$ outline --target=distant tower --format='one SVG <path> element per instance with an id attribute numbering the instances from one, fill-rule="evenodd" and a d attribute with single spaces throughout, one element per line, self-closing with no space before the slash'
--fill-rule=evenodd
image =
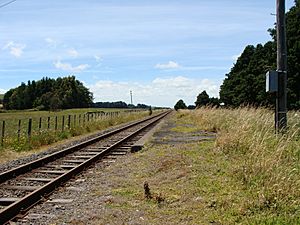
<path id="1" fill-rule="evenodd" d="M 130 89 L 130 93 L 131 105 L 133 105 L 133 101 L 132 92 Z"/>

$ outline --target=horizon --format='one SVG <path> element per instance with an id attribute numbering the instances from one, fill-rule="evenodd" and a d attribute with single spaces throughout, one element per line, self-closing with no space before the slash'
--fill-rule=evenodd
<path id="1" fill-rule="evenodd" d="M 0 10 L 1 21 L 0 26 L 1 33 L 0 42 L 0 94 L 30 80 L 39 80 L 43 77 L 57 78 L 73 75 L 94 93 L 94 102 L 106 102 L 123 101 L 130 104 L 130 91 L 133 91 L 133 104 L 139 103 L 156 106 L 173 107 L 179 99 L 183 99 L 186 105 L 193 105 L 198 94 L 205 90 L 212 97 L 218 97 L 220 86 L 238 57 L 247 45 L 256 45 L 260 43 L 265 43 L 271 39 L 267 29 L 274 27 L 276 17 L 270 14 L 275 12 L 275 1 L 241 1 L 217 0 L 206 2 L 193 0 L 153 1 L 141 1 L 133 0 L 129 1 L 111 0 L 98 1 L 92 0 L 75 2 L 66 0 L 47 2 L 40 2 L 36 0 L 16 1 Z M 289 0 L 285 2 L 287 12 L 294 4 L 294 0 Z M 1 4 L 8 2 L 1 0 Z"/>

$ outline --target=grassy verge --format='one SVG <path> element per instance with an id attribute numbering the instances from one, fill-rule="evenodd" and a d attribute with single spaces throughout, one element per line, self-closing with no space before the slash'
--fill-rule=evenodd
<path id="1" fill-rule="evenodd" d="M 214 148 L 229 158 L 227 160 L 230 164 L 229 176 L 234 179 L 237 184 L 241 184 L 243 189 L 240 193 L 247 193 L 247 197 L 240 206 L 242 210 L 238 216 L 242 216 L 242 220 L 252 224 L 300 224 L 300 184 L 299 180 L 300 176 L 300 150 L 299 131 L 300 125 L 299 116 L 296 111 L 289 114 L 289 130 L 283 135 L 275 135 L 273 125 L 274 113 L 264 109 L 241 108 L 236 110 L 218 109 L 202 109 L 191 112 L 183 112 L 184 117 L 204 129 L 214 131 L 218 131 L 218 136 Z"/>
<path id="2" fill-rule="evenodd" d="M 216 141 L 210 141 L 179 144 L 150 146 L 114 167 L 108 168 L 108 172 L 115 175 L 111 177 L 110 191 L 96 189 L 94 195 L 108 195 L 112 198 L 106 202 L 106 214 L 96 219 L 99 224 L 113 223 L 162 224 L 300 224 L 300 189 L 299 174 L 300 164 L 299 119 L 297 113 L 293 112 L 289 115 L 290 121 L 290 127 L 286 134 L 281 136 L 276 136 L 273 131 L 273 114 L 267 110 L 261 109 L 242 108 L 237 110 L 217 109 L 203 109 L 192 111 L 183 111 L 177 114 L 175 119 L 177 126 L 173 131 L 187 133 L 199 129 L 218 132 Z M 143 185 L 148 182 L 152 198 L 145 198 Z M 194 124 L 194 128 L 180 129 L 185 124 Z"/>

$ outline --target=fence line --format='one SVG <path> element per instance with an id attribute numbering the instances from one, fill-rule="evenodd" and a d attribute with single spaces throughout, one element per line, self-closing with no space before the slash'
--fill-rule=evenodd
<path id="1" fill-rule="evenodd" d="M 82 126 L 86 126 L 91 123 L 95 121 L 100 121 L 114 118 L 119 116 L 122 114 L 132 113 L 133 110 L 120 112 L 121 111 L 113 112 L 89 112 L 81 114 L 65 115 L 60 116 L 36 117 L 35 119 L 31 118 L 25 119 L 19 119 L 17 122 L 16 127 L 9 127 L 13 126 L 5 120 L 2 121 L 1 127 L 1 147 L 3 147 L 6 141 L 6 138 L 11 138 L 16 139 L 19 144 L 21 142 L 21 138 L 24 135 L 26 141 L 29 143 L 31 142 L 32 136 L 40 134 L 44 130 L 52 131 L 57 132 L 63 132 L 70 129 Z M 136 110 L 133 112 L 137 112 Z"/>

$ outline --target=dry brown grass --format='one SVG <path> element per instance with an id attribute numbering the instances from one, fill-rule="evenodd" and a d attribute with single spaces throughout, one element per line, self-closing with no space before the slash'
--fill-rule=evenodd
<path id="1" fill-rule="evenodd" d="M 252 193 L 251 199 L 244 205 L 249 215 L 256 212 L 271 214 L 271 218 L 279 214 L 279 220 L 283 218 L 297 218 L 300 202 L 300 144 L 299 137 L 300 118 L 296 112 L 289 112 L 289 128 L 284 135 L 278 135 L 274 134 L 273 122 L 274 118 L 273 112 L 265 109 L 241 108 L 233 110 L 225 109 L 204 108 L 191 112 L 180 112 L 199 126 L 210 131 L 218 131 L 217 139 L 214 147 L 227 155 L 232 163 L 232 174 L 238 181 L 242 181 L 244 188 Z"/>

